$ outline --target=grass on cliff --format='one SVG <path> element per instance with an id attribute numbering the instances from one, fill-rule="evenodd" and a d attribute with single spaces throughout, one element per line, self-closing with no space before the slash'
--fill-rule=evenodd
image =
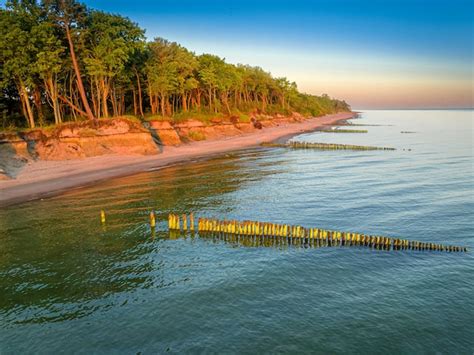
<path id="1" fill-rule="evenodd" d="M 188 137 L 192 140 L 195 141 L 201 141 L 206 140 L 206 135 L 205 137 L 204 133 L 197 131 L 191 131 L 188 133 Z"/>
<path id="2" fill-rule="evenodd" d="M 195 120 L 200 121 L 208 125 L 214 122 L 223 121 L 227 121 L 231 119 L 231 118 L 236 119 L 240 122 L 250 122 L 250 114 L 240 112 L 236 110 L 230 114 L 215 113 L 192 111 L 178 113 L 170 117 L 169 116 L 155 115 L 145 115 L 145 121 L 168 121 L 176 123 L 181 123 L 190 120 Z"/>
<path id="3" fill-rule="evenodd" d="M 218 114 L 214 114 L 202 112 L 185 112 L 177 114 L 171 117 L 159 115 L 149 115 L 145 116 L 145 121 L 168 121 L 172 122 L 179 123 L 189 120 L 196 120 L 200 121 L 204 123 L 211 123 L 211 121 L 219 116 Z"/>

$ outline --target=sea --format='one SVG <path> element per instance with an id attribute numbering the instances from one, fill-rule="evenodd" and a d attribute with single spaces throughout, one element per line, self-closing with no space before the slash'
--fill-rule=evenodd
<path id="1" fill-rule="evenodd" d="M 295 149 L 267 147 L 254 148 L 102 182 L 57 196 L 0 209 L 0 354 L 110 353 L 115 354 L 196 353 L 208 354 L 259 353 L 380 354 L 474 354 L 474 179 L 473 134 L 474 110 L 361 110 L 359 117 L 336 129 L 368 130 L 364 133 L 311 132 L 290 138 L 297 141 L 390 147 L 397 149 L 368 151 Z M 253 220 L 367 234 L 467 247 L 469 252 L 455 253 L 437 251 L 387 250 L 353 246 L 323 247 L 286 240 L 245 242 L 239 239 L 188 233 L 169 235 L 167 222 L 169 213 L 227 220 Z M 156 214 L 156 229 L 149 227 L 149 212 Z M 100 222 L 100 210 L 106 212 L 106 223 Z"/>

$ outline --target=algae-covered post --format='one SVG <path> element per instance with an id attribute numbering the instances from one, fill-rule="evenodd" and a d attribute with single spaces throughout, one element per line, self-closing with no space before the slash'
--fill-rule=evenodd
<path id="1" fill-rule="evenodd" d="M 194 215 L 191 211 L 189 218 L 190 218 L 190 231 L 192 231 L 193 232 L 195 228 Z"/>
<path id="2" fill-rule="evenodd" d="M 264 222 L 248 221 L 239 222 L 234 220 L 199 219 L 198 220 L 198 233 L 203 236 L 207 234 L 214 235 L 225 238 L 232 236 L 247 236 L 259 238 L 286 238 L 289 244 L 293 243 L 304 245 L 317 242 L 321 246 L 364 246 L 378 249 L 389 250 L 423 250 L 456 252 L 467 251 L 466 247 L 448 246 L 431 243 L 423 243 L 397 238 L 392 238 L 381 236 L 373 236 L 357 233 L 351 233 L 336 231 L 325 230 L 316 228 L 306 228 L 298 225 L 292 226 Z M 179 217 L 175 215 L 169 214 L 169 221 L 173 221 L 177 220 L 178 226 L 171 222 L 169 224 L 169 230 L 179 230 Z M 186 231 L 186 215 L 183 215 L 183 230 Z"/>
<path id="3" fill-rule="evenodd" d="M 186 231 L 187 231 L 187 218 L 186 214 L 184 214 L 182 215 L 183 225 L 183 230 Z"/>
<path id="4" fill-rule="evenodd" d="M 366 130 L 345 129 L 344 129 L 321 129 L 320 132 L 327 133 L 368 133 L 368 131 Z"/>
<path id="5" fill-rule="evenodd" d="M 154 211 L 151 211 L 149 216 L 150 220 L 150 226 L 153 230 L 155 228 L 156 224 L 155 214 Z"/>
<path id="6" fill-rule="evenodd" d="M 343 144 L 319 143 L 300 142 L 298 141 L 292 141 L 284 144 L 278 143 L 265 142 L 261 143 L 261 146 L 268 147 L 284 148 L 301 149 L 306 149 L 329 150 L 364 150 L 362 151 L 371 150 L 387 150 L 391 151 L 396 150 L 395 148 L 385 147 L 366 146 Z"/>
<path id="7" fill-rule="evenodd" d="M 168 221 L 168 225 L 170 230 L 180 230 L 180 220 L 178 215 L 173 214 L 169 214 Z"/>

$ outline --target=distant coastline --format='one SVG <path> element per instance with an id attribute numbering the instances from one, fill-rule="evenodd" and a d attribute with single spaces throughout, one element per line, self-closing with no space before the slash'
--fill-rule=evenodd
<path id="1" fill-rule="evenodd" d="M 273 141 L 283 137 L 288 138 L 294 135 L 314 130 L 322 126 L 329 125 L 355 117 L 357 114 L 353 112 L 342 112 L 303 120 L 298 123 L 286 123 L 248 133 L 243 133 L 233 137 L 225 137 L 213 140 L 194 142 L 177 146 L 166 146 L 161 154 L 144 156 L 136 155 L 104 155 L 82 159 L 55 161 L 38 161 L 32 162 L 14 179 L 0 182 L 0 207 L 56 195 L 71 189 L 93 184 L 108 179 L 130 175 L 150 170 L 164 168 L 172 165 L 200 159 L 207 159 L 217 155 L 246 148 L 254 147 L 265 141 Z"/>

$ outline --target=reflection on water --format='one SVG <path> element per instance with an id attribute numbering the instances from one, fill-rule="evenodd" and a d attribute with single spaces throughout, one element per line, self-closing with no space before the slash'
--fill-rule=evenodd
<path id="1" fill-rule="evenodd" d="M 294 237 L 244 235 L 221 233 L 212 233 L 206 232 L 196 233 L 173 230 L 168 233 L 168 238 L 175 240 L 179 238 L 201 238 L 214 243 L 225 243 L 232 247 L 262 247 L 275 248 L 283 250 L 291 247 L 314 248 L 349 247 L 361 248 L 366 247 L 379 251 L 396 251 L 409 250 L 409 248 L 401 247 L 393 247 L 389 245 L 378 245 L 367 243 L 360 243 L 341 240 L 300 238 Z M 429 251 L 420 249 L 419 251 Z"/>
<path id="2" fill-rule="evenodd" d="M 369 111 L 355 123 L 367 125 L 368 134 L 334 134 L 317 132 L 299 135 L 299 141 L 396 147 L 398 151 L 300 151 L 283 149 L 259 148 L 104 182 L 50 199 L 14 206 L 0 211 L 0 353 L 106 352 L 130 353 L 183 352 L 277 352 L 366 353 L 378 349 L 398 353 L 440 352 L 473 353 L 474 307 L 472 302 L 474 266 L 472 252 L 455 254 L 426 252 L 388 252 L 366 248 L 330 248 L 273 240 L 170 236 L 167 232 L 167 216 L 171 212 L 240 220 L 269 220 L 273 222 L 404 238 L 443 244 L 464 245 L 474 249 L 474 189 L 472 143 L 472 111 Z M 152 209 L 157 215 L 157 232 L 151 232 L 147 217 Z M 105 226 L 98 219 L 101 208 L 108 214 Z M 416 134 L 399 133 L 413 130 Z"/>
<path id="3" fill-rule="evenodd" d="M 209 204 L 219 209 L 226 204 L 229 212 L 231 208 L 226 194 L 234 192 L 247 182 L 255 182 L 279 171 L 275 166 L 259 160 L 259 152 L 249 151 L 242 155 L 229 155 L 210 161 L 177 166 L 154 172 L 144 173 L 131 178 L 118 179 L 85 189 L 79 189 L 62 196 L 45 201 L 39 201 L 6 210 L 1 212 L 0 227 L 2 231 L 2 256 L 0 260 L 1 282 L 3 296 L 0 300 L 0 309 L 6 318 L 14 323 L 37 323 L 66 320 L 86 316 L 101 308 L 114 306 L 110 304 L 93 305 L 88 302 L 116 293 L 155 286 L 164 281 L 150 278 L 150 272 L 156 271 L 155 266 L 145 256 L 154 252 L 153 238 L 166 238 L 165 232 L 152 233 L 145 222 L 150 210 L 157 210 L 158 228 L 163 227 L 168 214 L 172 210 L 184 211 L 200 210 Z M 107 210 L 107 222 L 105 226 L 98 226 L 99 209 Z"/>
<path id="4" fill-rule="evenodd" d="M 188 231 L 170 230 L 167 237 L 172 240 L 189 237 L 193 238 L 198 237 L 217 242 L 222 242 L 239 247 L 268 247 L 285 248 L 295 246 L 309 248 L 338 247 L 370 248 L 374 250 L 383 251 L 391 251 L 396 252 L 400 251 L 423 252 L 439 252 L 450 253 L 467 252 L 467 249 L 460 247 L 435 245 L 431 243 L 423 244 L 409 241 L 405 244 L 400 240 L 392 241 L 385 237 L 378 239 L 374 236 L 367 237 L 363 236 L 359 239 L 354 235 L 348 239 L 336 237 L 320 238 L 311 238 L 306 236 L 302 237 L 298 237 L 275 235 L 263 235 L 214 232 L 200 231 L 199 233 L 194 231 Z M 154 238 L 155 233 L 151 232 Z"/>

